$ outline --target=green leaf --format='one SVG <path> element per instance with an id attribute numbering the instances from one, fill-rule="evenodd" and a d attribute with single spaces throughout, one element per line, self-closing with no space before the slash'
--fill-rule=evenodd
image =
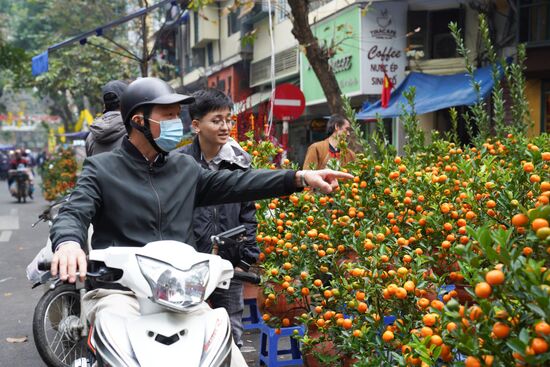
<path id="1" fill-rule="evenodd" d="M 519 338 L 514 338 L 507 341 L 506 344 L 509 348 L 513 350 L 513 351 L 523 355 L 525 353 L 525 349 L 527 345 L 527 344 L 522 342 Z"/>
<path id="2" fill-rule="evenodd" d="M 538 306 L 530 303 L 531 304 L 527 304 L 527 307 L 537 314 L 543 319 L 547 318 L 548 317 L 547 313 Z"/>
<path id="3" fill-rule="evenodd" d="M 522 329 L 519 335 L 519 339 L 526 347 L 528 344 L 530 339 L 529 330 L 525 328 L 523 329 Z M 525 346 L 523 350 L 524 352 L 525 348 Z"/>

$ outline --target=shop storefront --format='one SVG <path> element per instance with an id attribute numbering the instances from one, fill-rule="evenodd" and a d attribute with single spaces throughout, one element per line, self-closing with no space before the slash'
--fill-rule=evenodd
<path id="1" fill-rule="evenodd" d="M 370 4 L 367 12 L 358 4 L 343 9 L 339 12 L 313 25 L 312 30 L 323 46 L 329 48 L 335 55 L 330 62 L 343 94 L 351 99 L 352 106 L 358 110 L 366 101 L 375 101 L 379 99 L 383 86 L 384 74 L 387 74 L 393 85 L 398 85 L 404 80 L 407 63 L 406 51 L 407 1 L 383 1 Z M 304 54 L 301 54 L 301 88 L 306 98 L 307 144 L 324 138 L 325 134 L 320 134 L 320 127 L 330 114 L 323 91 L 315 74 Z M 290 136 L 291 145 L 296 144 L 302 139 L 291 125 Z M 394 132 L 393 124 L 390 119 L 386 123 L 390 140 L 393 140 Z M 364 123 L 366 132 L 373 130 L 372 123 Z"/>

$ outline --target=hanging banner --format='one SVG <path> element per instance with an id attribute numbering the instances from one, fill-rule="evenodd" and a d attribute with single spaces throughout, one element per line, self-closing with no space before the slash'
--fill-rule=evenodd
<path id="1" fill-rule="evenodd" d="M 21 111 L 18 112 L 17 127 L 21 127 L 23 123 L 24 115 L 25 114 Z"/>
<path id="2" fill-rule="evenodd" d="M 63 126 L 59 126 L 61 127 L 58 127 L 57 132 L 60 137 L 59 138 L 62 143 L 65 143 L 66 141 L 66 137 L 62 134 L 65 134 L 65 128 Z"/>
<path id="3" fill-rule="evenodd" d="M 86 126 L 90 126 L 94 120 L 93 117 L 89 111 L 89 110 L 85 109 L 81 111 L 79 118 L 75 125 L 74 131 L 77 132 L 83 131 L 84 125 L 84 122 L 86 122 Z M 86 129 L 85 131 L 87 131 L 87 127 Z"/>

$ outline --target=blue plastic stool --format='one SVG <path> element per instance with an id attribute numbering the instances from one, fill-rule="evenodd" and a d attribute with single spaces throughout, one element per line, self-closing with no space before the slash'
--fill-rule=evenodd
<path id="1" fill-rule="evenodd" d="M 260 328 L 262 322 L 259 316 L 259 311 L 257 307 L 256 298 L 250 298 L 248 299 L 244 299 L 244 306 L 248 308 L 249 312 L 249 316 L 244 317 L 242 318 L 244 330 L 248 330 Z"/>
<path id="2" fill-rule="evenodd" d="M 392 315 L 388 316 L 384 316 L 383 321 L 385 326 L 393 324 L 397 318 L 396 316 Z"/>
<path id="3" fill-rule="evenodd" d="M 261 335 L 261 341 L 259 357 L 260 365 L 265 365 L 269 367 L 276 367 L 294 365 L 303 365 L 301 354 L 298 341 L 292 337 L 296 331 L 303 336 L 305 332 L 305 328 L 303 325 L 290 327 L 280 328 L 280 333 L 276 334 L 276 329 L 270 327 L 263 323 L 260 325 Z M 283 350 L 278 350 L 279 339 L 283 337 L 289 337 L 291 348 Z M 279 360 L 277 356 L 291 354 L 292 359 L 286 360 Z"/>
<path id="4" fill-rule="evenodd" d="M 454 284 L 449 284 L 451 285 L 445 285 L 438 289 L 438 299 L 441 301 L 443 301 L 443 295 L 455 289 L 456 288 Z"/>

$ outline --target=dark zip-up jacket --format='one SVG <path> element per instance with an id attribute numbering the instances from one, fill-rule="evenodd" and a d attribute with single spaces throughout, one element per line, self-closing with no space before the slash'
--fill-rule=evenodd
<path id="1" fill-rule="evenodd" d="M 149 242 L 157 240 L 175 240 L 195 245 L 192 223 L 194 207 L 254 200 L 290 194 L 297 190 L 294 182 L 295 172 L 290 170 L 209 171 L 201 168 L 192 157 L 182 154 L 173 154 L 150 164 L 134 146 L 125 138 L 121 147 L 111 152 L 103 153 L 87 158 L 76 186 L 68 201 L 62 208 L 53 223 L 50 234 L 53 250 L 63 241 L 74 240 L 84 247 L 90 222 L 94 225 L 92 248 L 106 248 L 112 246 L 143 246 Z"/>
<path id="2" fill-rule="evenodd" d="M 243 260 L 249 264 L 254 264 L 257 260 L 260 252 L 256 242 L 256 237 L 257 223 L 255 215 L 256 211 L 254 202 L 247 202 L 197 207 L 193 213 L 194 230 L 194 234 L 196 242 L 197 250 L 201 252 L 210 253 L 212 245 L 210 240 L 211 236 L 228 230 L 236 227 L 240 225 L 244 225 L 246 229 L 246 239 L 243 243 Z M 198 139 L 196 136 L 192 143 L 182 148 L 180 152 L 192 156 L 204 169 L 209 169 L 208 163 L 203 159 Z M 250 162 L 249 156 L 247 157 L 248 167 L 242 167 L 236 164 L 224 160 L 220 164 L 219 169 L 238 170 L 245 170 L 249 168 Z M 235 156 L 245 156 L 247 153 L 238 149 L 232 148 Z"/>

